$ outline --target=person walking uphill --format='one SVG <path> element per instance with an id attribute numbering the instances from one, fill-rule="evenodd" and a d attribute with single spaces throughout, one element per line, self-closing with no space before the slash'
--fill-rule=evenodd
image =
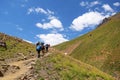
<path id="1" fill-rule="evenodd" d="M 42 56 L 46 55 L 45 54 L 45 49 L 44 42 L 41 42 L 41 44 Z"/>
<path id="2" fill-rule="evenodd" d="M 36 49 L 38 56 L 39 59 L 40 57 L 41 45 L 39 41 L 36 45 Z"/>
<path id="3" fill-rule="evenodd" d="M 45 47 L 46 48 L 46 52 L 48 52 L 48 48 L 50 47 L 50 44 L 46 44 Z"/>

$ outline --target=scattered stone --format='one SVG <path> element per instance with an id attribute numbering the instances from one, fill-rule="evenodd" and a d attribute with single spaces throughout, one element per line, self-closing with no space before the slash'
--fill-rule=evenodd
<path id="1" fill-rule="evenodd" d="M 20 67 L 15 65 L 12 65 L 11 68 L 16 69 L 20 69 Z"/>
<path id="2" fill-rule="evenodd" d="M 31 62 L 31 65 L 35 65 L 36 63 L 35 62 Z"/>
<path id="3" fill-rule="evenodd" d="M 5 61 L 5 59 L 1 58 L 0 57 L 0 61 Z"/>
<path id="4" fill-rule="evenodd" d="M 28 69 L 33 69 L 33 66 L 29 66 Z"/>
<path id="5" fill-rule="evenodd" d="M 0 70 L 0 77 L 3 77 L 4 76 L 2 72 Z"/>
<path id="6" fill-rule="evenodd" d="M 120 76 L 119 71 L 118 73 L 117 71 L 113 73 L 113 77 L 114 76 L 116 80 L 120 80 Z"/>
<path id="7" fill-rule="evenodd" d="M 20 60 L 27 60 L 27 58 L 23 53 L 19 53 L 17 54 L 23 58 Z"/>
<path id="8" fill-rule="evenodd" d="M 105 80 L 103 78 L 99 77 L 97 77 L 96 80 Z"/>
<path id="9" fill-rule="evenodd" d="M 0 66 L 2 66 L 2 71 L 5 73 L 8 69 L 10 66 L 10 65 L 5 64 Z"/>
<path id="10" fill-rule="evenodd" d="M 27 57 L 26 56 L 22 57 L 25 59 L 23 60 L 27 60 Z"/>

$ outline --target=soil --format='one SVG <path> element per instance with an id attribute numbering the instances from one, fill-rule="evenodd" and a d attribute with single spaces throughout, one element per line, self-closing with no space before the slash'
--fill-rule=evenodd
<path id="1" fill-rule="evenodd" d="M 35 62 L 36 58 L 31 58 L 31 59 L 19 61 L 7 64 L 8 65 L 9 65 L 8 69 L 5 73 L 3 77 L 0 77 L 0 80 L 16 80 L 16 78 L 17 78 L 29 71 L 29 69 L 31 65 L 25 64 L 28 63 Z"/>

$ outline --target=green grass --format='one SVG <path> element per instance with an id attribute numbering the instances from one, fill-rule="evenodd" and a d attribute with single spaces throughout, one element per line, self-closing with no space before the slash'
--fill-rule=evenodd
<path id="1" fill-rule="evenodd" d="M 39 75 L 38 80 L 46 80 L 44 79 L 52 80 L 56 80 L 54 79 L 59 80 L 100 80 L 98 79 L 107 80 L 115 80 L 109 75 L 108 75 L 97 69 L 96 68 L 89 65 L 76 60 L 68 56 L 64 56 L 64 55 L 57 53 L 59 54 L 55 53 L 57 54 L 52 54 L 46 57 L 41 59 L 42 60 L 38 60 L 36 65 L 35 66 L 35 71 L 38 75 L 38 77 Z"/>
<path id="2" fill-rule="evenodd" d="M 71 56 L 86 63 L 90 64 L 100 69 L 101 69 L 101 70 L 113 75 L 114 72 L 119 72 L 120 74 L 120 13 L 118 13 L 118 14 L 109 18 L 110 20 L 94 30 L 82 36 L 70 41 L 60 44 L 56 46 L 53 46 L 57 49 L 63 51 L 67 50 L 67 48 L 71 47 L 69 46 L 77 43 L 77 42 L 81 42 L 79 46 L 73 50 L 73 52 L 69 55 Z"/>
<path id="3" fill-rule="evenodd" d="M 19 53 L 24 53 L 22 54 L 27 55 L 31 52 L 30 51 L 34 53 L 35 53 L 35 46 L 32 44 L 26 42 L 18 38 L 14 37 L 1 33 L 0 32 L 0 37 L 1 41 L 3 38 L 7 45 L 7 50 L 0 46 L 0 58 L 8 59 L 11 58 L 15 58 L 16 56 L 15 55 Z"/>

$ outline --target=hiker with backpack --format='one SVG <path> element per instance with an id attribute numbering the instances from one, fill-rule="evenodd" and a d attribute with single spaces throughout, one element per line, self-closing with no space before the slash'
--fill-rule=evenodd
<path id="1" fill-rule="evenodd" d="M 36 49 L 38 56 L 39 59 L 40 57 L 40 53 L 42 49 L 40 42 L 39 41 L 36 45 Z"/>
<path id="2" fill-rule="evenodd" d="M 43 56 L 45 55 L 45 49 L 44 42 L 41 42 L 41 48 Z"/>
<path id="3" fill-rule="evenodd" d="M 48 51 L 49 46 L 50 48 L 50 44 L 46 44 L 45 47 L 47 53 Z"/>

